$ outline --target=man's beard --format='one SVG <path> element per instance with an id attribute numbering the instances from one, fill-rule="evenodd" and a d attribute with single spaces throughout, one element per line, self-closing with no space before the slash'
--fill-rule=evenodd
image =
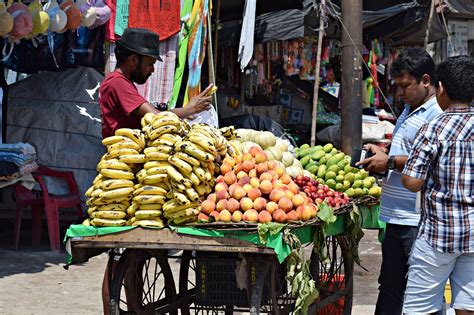
<path id="1" fill-rule="evenodd" d="M 132 81 L 140 85 L 144 84 L 147 81 L 148 77 L 149 76 L 145 76 L 141 70 L 141 63 L 137 65 L 137 66 L 131 74 L 131 77 Z"/>

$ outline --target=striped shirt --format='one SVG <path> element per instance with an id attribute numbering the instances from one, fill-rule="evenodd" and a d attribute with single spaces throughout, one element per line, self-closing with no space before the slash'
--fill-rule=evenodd
<path id="1" fill-rule="evenodd" d="M 474 107 L 468 108 L 447 109 L 445 113 L 423 126 L 417 135 L 412 151 L 406 164 L 403 173 L 411 177 L 426 180 L 422 192 L 422 209 L 419 235 L 423 235 L 432 245 L 437 250 L 448 253 L 474 253 L 474 202 L 473 198 L 474 178 Z"/>
<path id="2" fill-rule="evenodd" d="M 381 204 L 380 211 L 380 220 L 388 223 L 401 225 L 414 226 L 418 225 L 420 218 L 419 212 L 416 208 L 416 194 L 411 192 L 404 187 L 401 182 L 401 178 L 402 174 L 397 169 L 389 172 L 388 176 L 383 179 Z M 407 156 L 410 154 L 415 136 L 424 123 L 431 121 L 435 117 L 443 112 L 437 103 L 435 96 L 422 105 L 414 110 L 410 113 L 411 107 L 407 105 L 398 119 L 394 130 L 394 134 L 389 155 L 396 155 Z"/>

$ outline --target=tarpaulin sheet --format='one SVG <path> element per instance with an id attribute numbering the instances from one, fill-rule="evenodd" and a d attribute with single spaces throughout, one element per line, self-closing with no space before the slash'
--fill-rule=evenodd
<path id="1" fill-rule="evenodd" d="M 88 189 L 97 173 L 96 166 L 102 155 L 106 152 L 102 142 L 100 109 L 98 103 L 98 89 L 103 76 L 93 69 L 80 67 L 76 69 L 70 69 L 63 72 L 43 72 L 11 85 L 9 89 L 9 99 L 7 121 L 7 143 L 25 142 L 34 146 L 37 153 L 37 163 L 59 171 L 72 171 L 79 188 L 82 201 L 85 202 L 84 192 Z M 67 185 L 61 181 L 47 180 L 48 191 L 52 194 L 62 194 L 67 193 Z"/>

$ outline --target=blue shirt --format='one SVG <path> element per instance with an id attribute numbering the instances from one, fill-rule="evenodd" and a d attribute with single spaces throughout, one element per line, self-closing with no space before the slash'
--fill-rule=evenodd
<path id="1" fill-rule="evenodd" d="M 397 170 L 389 171 L 388 176 L 383 179 L 381 204 L 380 211 L 380 220 L 388 223 L 401 225 L 418 226 L 420 219 L 420 213 L 416 206 L 416 193 L 411 192 L 404 187 L 401 182 L 402 173 Z M 418 130 L 425 124 L 442 113 L 442 109 L 438 105 L 435 96 L 410 113 L 411 107 L 407 105 L 398 119 L 394 130 L 394 134 L 389 155 L 396 155 L 409 156 Z"/>

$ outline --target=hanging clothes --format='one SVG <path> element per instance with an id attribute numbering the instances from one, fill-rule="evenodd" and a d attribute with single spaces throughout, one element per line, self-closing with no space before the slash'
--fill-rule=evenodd
<path id="1" fill-rule="evenodd" d="M 245 3 L 241 34 L 239 45 L 239 51 L 238 60 L 240 63 L 240 67 L 242 72 L 248 64 L 251 59 L 253 54 L 254 42 L 255 19 L 256 7 L 256 0 L 246 0 Z"/>
<path id="2" fill-rule="evenodd" d="M 201 70 L 205 55 L 207 43 L 207 26 L 209 10 L 209 0 L 196 0 L 192 9 L 190 21 L 193 26 L 189 37 L 188 50 L 188 67 L 189 71 L 186 91 L 183 106 L 187 105 L 189 100 L 200 93 Z"/>
<path id="3" fill-rule="evenodd" d="M 162 62 L 157 61 L 154 66 L 155 69 L 153 73 L 148 79 L 146 83 L 142 85 L 136 85 L 138 92 L 150 103 L 158 105 L 169 103 L 173 89 L 176 58 L 178 42 L 178 35 L 176 35 L 160 43 L 159 49 Z M 115 44 L 111 43 L 108 48 L 110 55 L 108 63 L 106 66 L 106 74 L 114 71 L 116 64 L 116 60 L 114 52 Z"/>
<path id="4" fill-rule="evenodd" d="M 107 0 L 107 5 L 110 7 L 111 11 L 110 19 L 106 22 L 105 27 L 105 38 L 107 41 L 114 42 L 118 39 L 116 35 L 115 34 L 115 25 L 117 1 L 115 0 Z"/>
<path id="5" fill-rule="evenodd" d="M 122 36 L 124 31 L 128 28 L 129 22 L 129 0 L 116 0 L 116 7 L 115 26 L 114 30 L 116 35 L 121 36 Z"/>
<path id="6" fill-rule="evenodd" d="M 172 109 L 176 107 L 176 103 L 178 99 L 183 77 L 184 72 L 186 64 L 187 53 L 190 31 L 193 26 L 190 22 L 191 13 L 193 6 L 193 0 L 181 0 L 181 28 L 180 32 L 178 36 L 179 45 L 178 50 L 178 58 L 177 65 L 174 76 L 174 81 L 172 95 L 170 100 L 168 103 L 168 109 Z"/>
<path id="7" fill-rule="evenodd" d="M 176 34 L 180 31 L 180 2 L 175 0 L 129 0 L 130 4 L 129 9 L 130 14 L 129 15 L 128 24 L 130 28 L 145 28 L 159 34 L 160 40 L 165 40 Z"/>

